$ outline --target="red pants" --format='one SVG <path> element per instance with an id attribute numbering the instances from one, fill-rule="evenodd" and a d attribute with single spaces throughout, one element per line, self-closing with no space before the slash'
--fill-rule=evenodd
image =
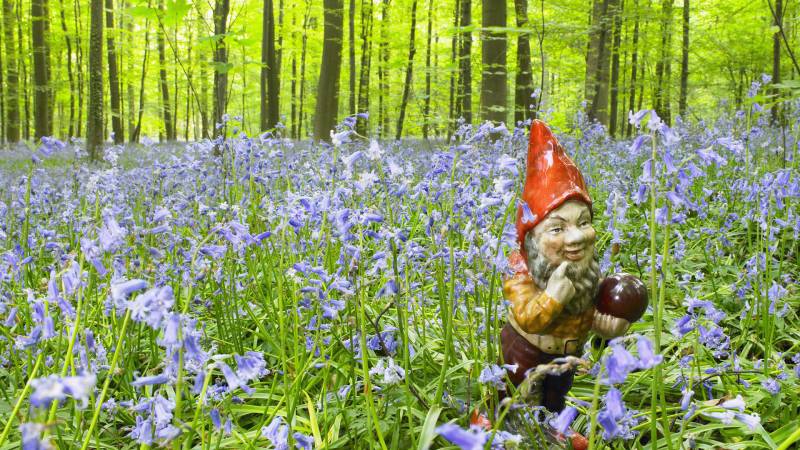
<path id="1" fill-rule="evenodd" d="M 564 355 L 546 353 L 531 344 L 507 323 L 501 331 L 501 347 L 505 364 L 518 364 L 518 370 L 513 373 L 507 371 L 509 378 L 516 387 L 525 379 L 525 373 L 540 364 L 545 364 Z M 551 412 L 559 412 L 565 408 L 565 397 L 573 384 L 574 370 L 569 370 L 560 375 L 546 375 L 541 385 L 542 405 Z"/>

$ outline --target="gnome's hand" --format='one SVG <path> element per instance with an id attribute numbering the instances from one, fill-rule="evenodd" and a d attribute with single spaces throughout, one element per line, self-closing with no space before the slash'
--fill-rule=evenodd
<path id="1" fill-rule="evenodd" d="M 592 329 L 596 334 L 606 339 L 611 339 L 623 335 L 627 331 L 631 324 L 629 321 L 623 318 L 614 317 L 614 316 L 597 311 L 595 311 L 593 320 Z"/>
<path id="2" fill-rule="evenodd" d="M 575 293 L 575 288 L 571 280 L 566 275 L 566 271 L 568 266 L 568 262 L 563 262 L 551 275 L 547 283 L 545 291 L 548 295 L 562 304 L 564 304 L 571 300 Z"/>

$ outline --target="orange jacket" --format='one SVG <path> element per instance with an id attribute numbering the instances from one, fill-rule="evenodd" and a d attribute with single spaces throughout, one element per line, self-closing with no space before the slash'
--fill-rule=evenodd
<path id="1" fill-rule="evenodd" d="M 581 341 L 585 339 L 592 326 L 595 307 L 591 306 L 584 312 L 577 314 L 562 314 L 563 305 L 548 295 L 544 290 L 537 286 L 531 276 L 526 263 L 521 254 L 515 250 L 509 257 L 510 265 L 516 274 L 504 280 L 503 287 L 504 296 L 511 304 L 511 315 L 520 328 L 527 333 L 545 335 Z"/>

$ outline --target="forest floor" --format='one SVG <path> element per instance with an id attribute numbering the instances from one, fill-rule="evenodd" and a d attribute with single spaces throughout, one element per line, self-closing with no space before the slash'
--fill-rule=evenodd
<path id="1" fill-rule="evenodd" d="M 529 409 L 515 410 L 516 426 L 505 420 L 509 411 L 490 411 L 499 389 L 513 390 L 498 373 L 498 336 L 508 310 L 500 289 L 509 254 L 516 246 L 514 222 L 525 165 L 526 131 L 484 128 L 461 129 L 453 145 L 365 141 L 341 129 L 334 146 L 313 146 L 267 136 L 224 139 L 220 157 L 211 142 L 108 147 L 104 162 L 92 166 L 79 159 L 82 144 L 48 141 L 34 150 L 16 149 L 0 166 L 0 371 L 0 449 L 18 448 L 20 441 L 63 448 L 143 448 L 160 445 L 189 448 L 324 448 L 533 447 L 541 435 L 540 424 L 553 418 Z M 800 435 L 800 293 L 798 289 L 800 238 L 798 128 L 779 133 L 756 113 L 671 129 L 647 113 L 634 139 L 612 139 L 601 128 L 582 124 L 571 130 L 555 130 L 587 181 L 593 199 L 598 255 L 603 273 L 631 272 L 650 287 L 650 308 L 627 336 L 604 347 L 587 347 L 567 403 L 578 413 L 571 426 L 607 448 L 788 448 Z M 469 413 L 476 408 L 487 412 L 497 430 L 468 429 Z"/>

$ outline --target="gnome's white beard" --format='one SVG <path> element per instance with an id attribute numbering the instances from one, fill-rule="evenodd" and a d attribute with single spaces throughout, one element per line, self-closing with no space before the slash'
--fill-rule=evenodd
<path id="1" fill-rule="evenodd" d="M 569 314 L 578 314 L 590 307 L 597 293 L 601 274 L 596 253 L 589 261 L 568 262 L 566 273 L 567 278 L 572 282 L 576 292 L 571 300 L 564 305 L 564 311 Z M 544 255 L 540 253 L 538 243 L 532 230 L 526 234 L 524 244 L 527 255 L 528 268 L 533 279 L 539 288 L 544 290 L 551 275 L 559 266 L 550 262 Z"/>

